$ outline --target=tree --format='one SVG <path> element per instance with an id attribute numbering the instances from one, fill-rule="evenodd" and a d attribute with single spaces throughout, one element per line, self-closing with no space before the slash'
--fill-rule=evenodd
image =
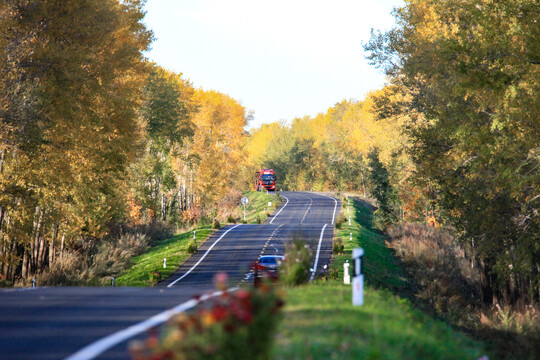
<path id="1" fill-rule="evenodd" d="M 1 210 L 0 235 L 3 271 L 13 277 L 21 275 L 25 277 L 40 270 L 47 264 L 47 251 L 54 252 L 60 231 L 76 246 L 106 234 L 106 226 L 112 219 L 121 217 L 124 208 L 123 187 L 126 168 L 135 158 L 139 141 L 136 109 L 140 103 L 140 88 L 144 79 L 144 65 L 142 51 L 146 50 L 151 40 L 151 35 L 141 22 L 143 1 L 88 0 L 84 1 L 37 1 L 13 0 L 0 3 L 0 72 L 0 150 L 2 161 L 0 176 L 0 205 Z"/>
<path id="2" fill-rule="evenodd" d="M 419 177 L 434 184 L 443 214 L 463 235 L 461 240 L 484 270 L 484 299 L 487 303 L 517 301 L 520 297 L 532 302 L 540 297 L 539 249 L 538 243 L 540 219 L 538 208 L 540 200 L 538 196 L 540 160 L 538 150 L 540 100 L 538 96 L 540 28 L 537 23 L 540 13 L 537 2 L 515 0 L 502 2 L 414 0 L 395 12 L 400 26 L 385 34 L 375 33 L 366 48 L 373 63 L 385 69 L 395 85 L 406 90 L 411 97 L 400 105 L 403 112 L 413 109 L 418 116 L 413 116 L 408 124 L 411 146 L 410 151 Z"/>
<path id="3" fill-rule="evenodd" d="M 390 176 L 388 171 L 380 161 L 378 149 L 374 148 L 370 152 L 368 156 L 369 161 L 368 165 L 370 169 L 369 174 L 369 178 L 371 185 L 371 193 L 377 201 L 378 208 L 375 213 L 376 217 L 383 229 L 395 222 L 397 218 L 394 209 L 395 195 L 392 187 L 390 184 Z"/>

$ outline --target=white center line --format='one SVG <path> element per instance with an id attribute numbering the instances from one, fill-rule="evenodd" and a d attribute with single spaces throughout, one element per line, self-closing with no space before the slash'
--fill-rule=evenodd
<path id="1" fill-rule="evenodd" d="M 301 224 L 302 224 L 311 208 L 312 204 L 313 204 L 313 200 L 312 198 L 308 196 L 310 199 L 310 203 L 307 210 L 306 211 L 300 223 Z"/>

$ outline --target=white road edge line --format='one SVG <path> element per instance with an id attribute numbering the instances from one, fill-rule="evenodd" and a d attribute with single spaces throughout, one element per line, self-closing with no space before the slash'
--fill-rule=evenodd
<path id="1" fill-rule="evenodd" d="M 313 267 L 313 271 L 310 280 L 310 282 L 313 281 L 314 277 L 315 277 L 318 264 L 319 257 L 321 245 L 323 237 L 324 231 L 328 224 L 325 224 L 322 229 L 321 232 L 317 250 L 316 255 L 315 262 Z"/>
<path id="2" fill-rule="evenodd" d="M 183 275 L 168 285 L 167 284 L 167 288 L 169 288 L 185 277 L 190 273 L 197 267 L 213 248 L 226 234 L 237 227 L 241 225 L 242 224 L 238 224 L 229 229 L 222 234 L 220 238 L 215 241 L 205 253 L 194 266 Z"/>
<path id="3" fill-rule="evenodd" d="M 289 201 L 290 200 L 286 197 L 282 195 L 279 195 L 283 197 L 288 201 L 286 203 L 278 212 L 272 219 L 269 223 L 272 224 L 272 223 L 275 219 L 287 205 Z"/>
<path id="4" fill-rule="evenodd" d="M 335 198 L 325 195 L 319 194 L 315 194 L 313 195 L 317 195 L 329 198 L 333 200 L 334 200 L 335 204 L 332 220 L 332 224 L 334 224 L 335 216 L 337 208 L 337 200 Z"/>
<path id="5" fill-rule="evenodd" d="M 96 341 L 88 345 L 65 359 L 66 360 L 84 360 L 93 359 L 113 347 L 149 329 L 165 322 L 175 315 L 185 311 L 197 305 L 198 303 L 223 294 L 222 290 L 211 294 L 201 296 L 200 300 L 192 299 L 176 306 L 152 317 L 148 319 Z M 234 291 L 238 288 L 233 288 L 226 291 Z"/>

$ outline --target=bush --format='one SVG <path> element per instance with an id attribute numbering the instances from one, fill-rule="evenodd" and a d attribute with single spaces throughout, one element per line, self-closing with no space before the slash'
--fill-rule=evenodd
<path id="1" fill-rule="evenodd" d="M 150 273 L 149 280 L 150 280 L 154 282 L 159 282 L 161 280 L 162 276 L 161 272 L 157 271 L 152 271 L 154 272 Z"/>
<path id="2" fill-rule="evenodd" d="M 83 276 L 83 271 L 85 270 L 86 264 L 83 258 L 75 252 L 65 252 L 62 258 L 59 258 L 50 268 L 36 276 L 37 286 L 44 286 L 51 285 L 56 286 L 76 286 L 84 284 Z"/>
<path id="3" fill-rule="evenodd" d="M 173 232 L 170 227 L 167 223 L 159 220 L 156 220 L 136 226 L 128 232 L 136 234 L 142 234 L 146 235 L 151 243 L 154 244 L 163 240 L 171 238 L 173 236 Z"/>
<path id="4" fill-rule="evenodd" d="M 342 214 L 339 214 L 335 222 L 335 225 L 336 229 L 341 229 L 343 223 L 347 221 L 346 217 Z"/>
<path id="5" fill-rule="evenodd" d="M 152 332 L 149 339 L 145 342 L 135 341 L 131 342 L 129 348 L 133 359 L 269 359 L 275 333 L 280 317 L 280 312 L 283 302 L 274 288 L 264 284 L 257 288 L 240 289 L 235 292 L 224 292 L 221 296 L 213 298 L 191 314 L 181 313 L 169 321 L 168 325 L 163 328 L 159 337 L 157 332 Z M 227 287 L 226 274 L 218 274 L 217 288 L 224 291 Z"/>
<path id="6" fill-rule="evenodd" d="M 0 275 L 0 288 L 7 287 L 11 287 L 11 283 L 10 282 L 6 277 L 1 274 Z"/>
<path id="7" fill-rule="evenodd" d="M 102 241 L 97 252 L 94 256 L 92 264 L 88 268 L 87 273 L 89 278 L 100 278 L 113 276 L 120 273 L 129 267 L 132 258 L 145 252 L 149 245 L 150 241 L 149 237 L 144 234 L 136 233 L 137 234 L 125 233 L 116 238 L 109 239 L 109 241 Z"/>
<path id="8" fill-rule="evenodd" d="M 262 222 L 260 215 L 257 215 L 256 219 L 256 223 L 259 224 L 263 223 Z"/>
<path id="9" fill-rule="evenodd" d="M 286 250 L 285 259 L 281 266 L 280 275 L 280 280 L 287 285 L 299 285 L 307 282 L 311 275 L 310 267 L 312 255 L 310 250 L 304 241 L 295 239 L 287 245 Z"/>
<path id="10" fill-rule="evenodd" d="M 191 254 L 193 254 L 197 252 L 198 248 L 198 244 L 196 240 L 192 239 L 191 239 L 188 244 L 187 247 L 187 252 Z"/>
<path id="11" fill-rule="evenodd" d="M 338 280 L 339 278 L 339 270 L 336 268 L 330 268 L 329 270 L 328 277 L 329 279 L 334 280 Z"/>
<path id="12" fill-rule="evenodd" d="M 227 222 L 230 223 L 236 223 L 236 218 L 235 218 L 231 215 L 229 215 L 227 219 Z"/>
<path id="13" fill-rule="evenodd" d="M 338 238 L 334 240 L 332 244 L 332 253 L 335 254 L 340 254 L 344 252 L 344 247 L 343 240 L 340 238 Z"/>
<path id="14" fill-rule="evenodd" d="M 221 227 L 221 225 L 218 219 L 216 218 L 214 218 L 212 224 L 212 228 L 215 229 L 220 229 Z"/>

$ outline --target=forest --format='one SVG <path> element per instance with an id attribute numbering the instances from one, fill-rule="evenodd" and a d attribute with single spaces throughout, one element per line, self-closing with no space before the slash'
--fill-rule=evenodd
<path id="1" fill-rule="evenodd" d="M 480 270 L 481 297 L 484 304 L 534 304 L 540 300 L 539 184 L 540 180 L 540 99 L 538 95 L 540 74 L 540 7 L 537 0 L 479 1 L 410 0 L 394 13 L 398 26 L 387 32 L 373 31 L 370 42 L 363 44 L 367 58 L 387 75 L 387 85 L 366 95 L 362 100 L 342 100 L 321 114 L 277 122 L 246 130 L 254 115 L 229 95 L 196 87 L 183 76 L 148 61 L 145 56 L 154 36 L 144 25 L 144 0 L 103 0 L 47 1 L 7 0 L 0 3 L 0 275 L 4 284 L 20 284 L 63 263 L 67 256 L 90 265 L 97 261 L 96 248 L 119 246 L 118 238 L 130 234 L 126 247 L 158 225 L 172 230 L 224 215 L 223 204 L 237 202 L 243 192 L 251 188 L 254 172 L 262 167 L 276 169 L 278 189 L 346 192 L 377 200 L 376 223 L 382 231 L 409 222 L 450 230 L 469 265 Z"/>

